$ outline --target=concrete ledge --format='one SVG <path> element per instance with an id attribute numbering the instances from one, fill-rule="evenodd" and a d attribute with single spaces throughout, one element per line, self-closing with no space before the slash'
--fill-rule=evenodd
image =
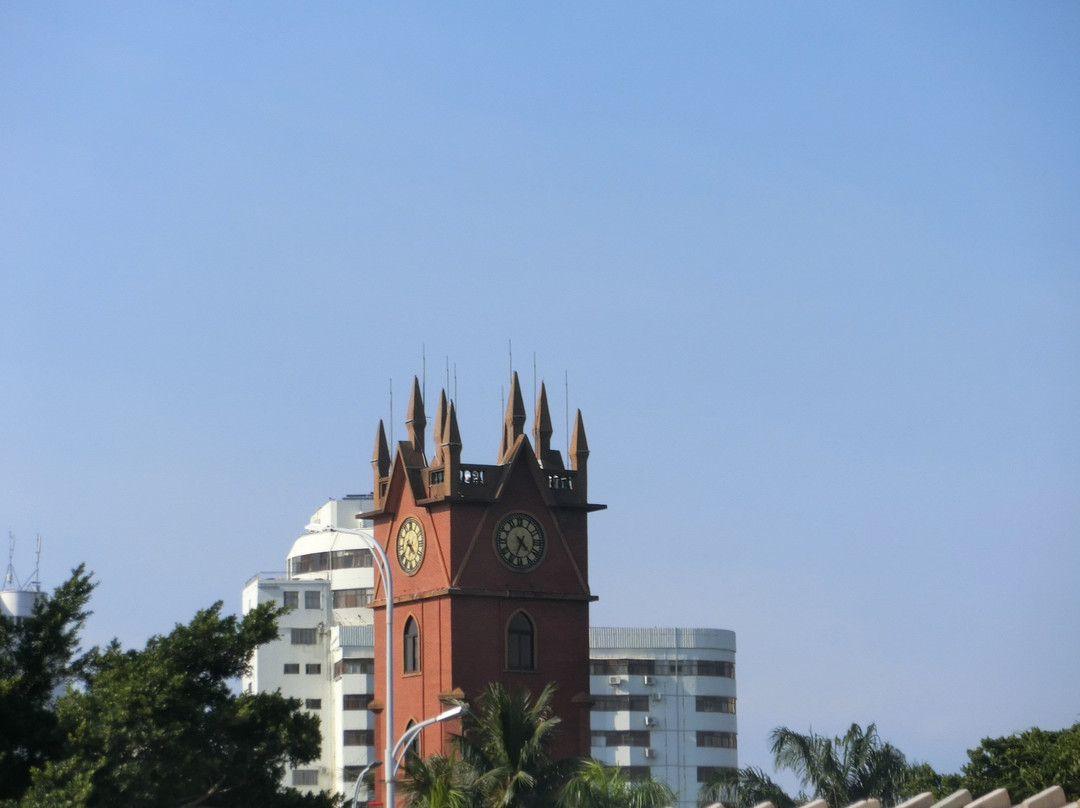
<path id="1" fill-rule="evenodd" d="M 960 789 L 937 803 L 932 808 L 963 808 L 972 802 L 972 794 L 966 789 Z"/>
<path id="2" fill-rule="evenodd" d="M 1060 786 L 1054 785 L 1031 797 L 1025 800 L 1021 804 L 1022 808 L 1062 808 L 1066 803 L 1065 795 L 1063 790 Z"/>
<path id="3" fill-rule="evenodd" d="M 870 798 L 864 800 L 858 801 L 847 807 L 849 808 L 881 808 L 880 801 L 874 798 Z"/>
<path id="4" fill-rule="evenodd" d="M 968 808 L 1011 808 L 1011 802 L 1007 790 L 1003 788 L 999 788 L 969 803 Z"/>
<path id="5" fill-rule="evenodd" d="M 896 808 L 931 808 L 934 802 L 933 795 L 929 792 L 924 792 L 915 796 L 896 806 Z"/>

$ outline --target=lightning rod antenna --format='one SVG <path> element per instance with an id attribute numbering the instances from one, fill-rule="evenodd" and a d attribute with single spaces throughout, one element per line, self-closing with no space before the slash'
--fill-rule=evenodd
<path id="1" fill-rule="evenodd" d="M 395 445 L 393 441 L 394 422 L 393 409 L 393 393 L 392 376 L 389 381 L 389 405 L 390 443 L 391 447 Z"/>
<path id="2" fill-rule="evenodd" d="M 568 459 L 570 455 L 570 437 L 569 418 L 568 371 L 564 370 L 564 412 L 565 426 L 566 456 Z"/>
<path id="3" fill-rule="evenodd" d="M 15 574 L 13 562 L 15 549 L 16 539 L 15 534 L 9 530 L 9 561 L 5 575 L 4 584 L 4 590 L 11 590 L 20 589 Z"/>
<path id="4" fill-rule="evenodd" d="M 40 581 L 40 560 L 43 541 L 40 532 L 36 537 L 35 567 L 32 578 L 29 585 L 35 592 L 40 591 L 41 586 Z"/>

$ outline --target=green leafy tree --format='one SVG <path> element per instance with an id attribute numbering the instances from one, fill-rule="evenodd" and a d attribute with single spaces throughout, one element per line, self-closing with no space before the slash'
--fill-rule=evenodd
<path id="1" fill-rule="evenodd" d="M 588 759 L 581 762 L 577 771 L 565 785 L 559 798 L 559 808 L 663 808 L 675 802 L 676 796 L 667 785 L 650 776 L 639 779 L 628 779 L 620 767 L 607 765 L 595 759 Z"/>
<path id="2" fill-rule="evenodd" d="M 777 768 L 790 770 L 801 779 L 803 787 L 811 788 L 814 796 L 825 800 L 831 808 L 840 808 L 862 799 L 878 798 L 885 807 L 900 802 L 902 788 L 908 769 L 905 757 L 898 749 L 880 739 L 873 723 L 864 729 L 853 723 L 845 735 L 830 738 L 813 733 L 801 734 L 784 727 L 777 728 L 771 733 L 772 751 Z"/>
<path id="3" fill-rule="evenodd" d="M 901 790 L 901 797 L 906 799 L 925 792 L 931 793 L 937 801 L 959 790 L 963 788 L 961 775 L 955 774 L 939 774 L 927 763 L 918 763 L 910 766 Z"/>
<path id="4" fill-rule="evenodd" d="M 79 633 L 89 615 L 87 604 L 95 585 L 82 565 L 47 598 L 43 597 L 36 603 L 32 615 L 20 620 L 0 616 L 0 801 L 19 798 L 31 784 L 31 772 L 59 754 L 63 741 L 54 710 L 54 696 L 65 684 L 82 678 L 96 652 L 79 653 Z"/>
<path id="5" fill-rule="evenodd" d="M 986 738 L 975 748 L 968 751 L 969 762 L 963 766 L 962 783 L 974 796 L 999 788 L 1006 788 L 1013 802 L 1017 803 L 1053 785 L 1060 785 L 1070 800 L 1080 799 L 1080 722 L 1069 728 L 1058 731 L 1050 731 L 1034 728 L 1013 735 L 997 738 Z"/>
<path id="6" fill-rule="evenodd" d="M 698 799 L 700 806 L 720 802 L 727 808 L 748 808 L 766 801 L 771 802 L 777 808 L 793 808 L 799 801 L 791 797 L 760 768 L 749 767 L 742 769 L 722 769 L 710 774 L 699 790 Z"/>
<path id="7" fill-rule="evenodd" d="M 470 711 L 463 717 L 463 733 L 457 740 L 462 763 L 471 767 L 476 774 L 476 788 L 480 803 L 487 808 L 549 808 L 555 805 L 560 788 L 573 772 L 574 761 L 552 761 L 550 749 L 560 719 L 552 714 L 551 701 L 554 685 L 549 683 L 533 701 L 529 692 L 523 688 L 510 691 L 497 682 L 485 688 Z"/>
<path id="8" fill-rule="evenodd" d="M 234 694 L 230 683 L 247 670 L 254 648 L 277 637 L 277 609 L 266 603 L 241 618 L 220 615 L 220 602 L 167 635 L 151 638 L 143 651 L 124 651 L 115 643 L 97 659 L 82 691 L 71 691 L 57 702 L 57 717 L 67 736 L 63 758 L 41 769 L 21 805 L 83 805 L 87 808 L 147 808 L 212 805 L 216 808 L 267 808 L 334 805 L 329 795 L 304 795 L 280 785 L 286 763 L 295 765 L 318 757 L 320 745 L 319 718 L 301 712 L 298 701 L 286 699 L 276 693 Z"/>

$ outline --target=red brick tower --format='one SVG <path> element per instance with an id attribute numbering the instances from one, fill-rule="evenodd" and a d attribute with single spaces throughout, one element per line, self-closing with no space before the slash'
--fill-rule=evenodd
<path id="1" fill-rule="evenodd" d="M 447 696 L 473 700 L 487 683 L 498 681 L 509 687 L 524 686 L 536 695 L 549 681 L 557 684 L 553 708 L 562 720 L 555 755 L 589 755 L 588 664 L 589 589 L 587 514 L 606 506 L 587 504 L 587 444 L 581 414 L 577 413 L 569 451 L 570 468 L 565 468 L 560 452 L 550 447 L 551 421 L 543 385 L 538 396 L 533 432 L 535 449 L 523 431 L 526 417 L 516 373 L 512 378 L 497 464 L 465 464 L 454 405 L 441 393 L 433 427 L 433 456 L 429 464 L 424 451 L 425 417 L 419 382 L 415 379 L 407 417 L 408 440 L 399 442 L 392 459 L 381 421 L 378 428 L 374 456 L 374 509 L 362 517 L 373 519 L 375 536 L 391 562 L 394 597 L 394 738 L 399 738 L 409 725 L 443 712 Z M 375 594 L 375 710 L 385 702 L 385 593 L 378 583 Z M 447 731 L 459 728 L 435 725 L 426 729 L 420 743 L 421 754 L 446 753 Z M 383 721 L 377 721 L 376 749 L 383 749 Z"/>

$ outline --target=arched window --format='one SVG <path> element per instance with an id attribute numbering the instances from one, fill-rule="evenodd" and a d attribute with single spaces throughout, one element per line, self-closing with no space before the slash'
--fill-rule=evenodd
<path id="1" fill-rule="evenodd" d="M 524 612 L 517 612 L 510 620 L 507 631 L 507 668 L 513 670 L 535 670 L 535 631 L 533 623 Z"/>
<path id="2" fill-rule="evenodd" d="M 410 754 L 421 757 L 420 742 L 420 734 L 418 733 L 408 745 L 404 751 L 403 758 Z M 415 727 L 416 723 L 414 720 L 410 720 L 407 724 L 403 736 Z"/>
<path id="3" fill-rule="evenodd" d="M 419 671 L 419 629 L 416 620 L 410 616 L 407 620 L 405 625 L 403 639 L 404 668 L 403 669 L 405 673 Z"/>

